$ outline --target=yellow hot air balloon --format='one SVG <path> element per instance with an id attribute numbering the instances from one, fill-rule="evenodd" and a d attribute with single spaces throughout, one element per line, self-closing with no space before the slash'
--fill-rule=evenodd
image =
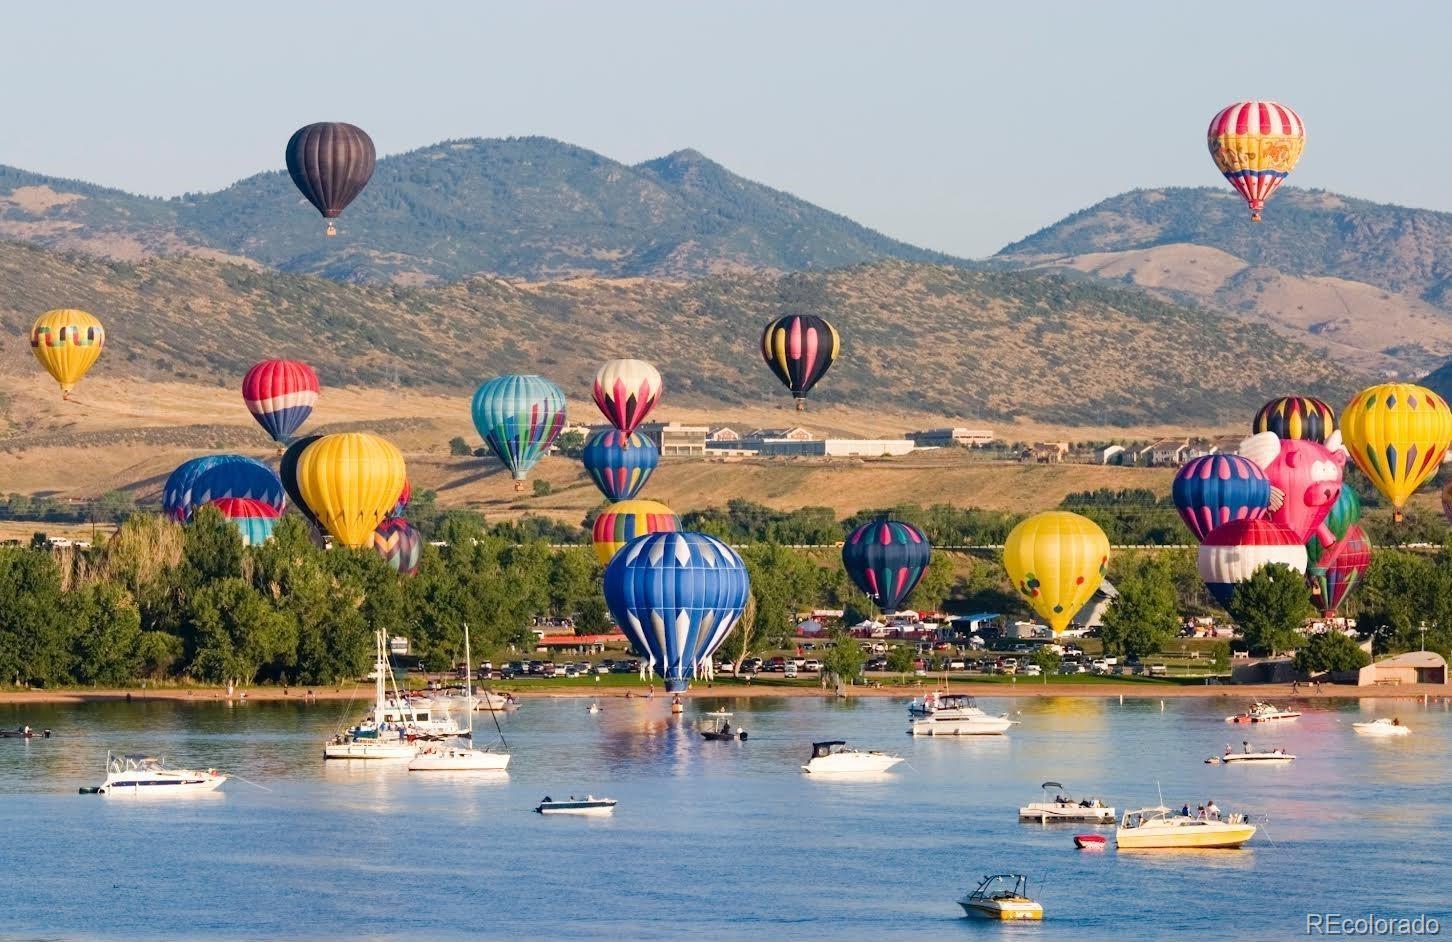
<path id="1" fill-rule="evenodd" d="M 1110 546 L 1107 537 L 1098 525 L 1084 516 L 1064 511 L 1051 511 L 1035 515 L 1019 523 L 1007 537 L 1003 553 L 1004 565 L 1015 588 L 1049 624 L 1055 634 L 1062 632 L 1099 586 L 1105 574 Z"/>
<path id="2" fill-rule="evenodd" d="M 652 500 L 632 499 L 614 503 L 605 508 L 595 519 L 592 529 L 592 544 L 601 565 L 607 565 L 619 549 L 636 537 L 653 533 L 678 531 L 680 527 L 679 518 L 668 506 Z"/>
<path id="3" fill-rule="evenodd" d="M 1364 389 L 1351 400 L 1340 415 L 1342 442 L 1353 460 L 1394 507 L 1394 520 L 1401 521 L 1404 504 L 1418 486 L 1435 474 L 1447 451 L 1452 434 L 1452 411 L 1440 395 L 1422 386 L 1404 383 L 1386 383 Z"/>
<path id="4" fill-rule="evenodd" d="M 30 340 L 35 356 L 60 385 L 65 399 L 69 399 L 74 386 L 89 370 L 101 354 L 105 339 L 105 329 L 98 319 L 84 311 L 72 309 L 55 309 L 42 314 L 33 325 Z"/>
<path id="5" fill-rule="evenodd" d="M 304 449 L 297 460 L 296 479 L 302 498 L 324 527 L 340 542 L 353 548 L 369 545 L 375 530 L 395 506 L 406 477 L 405 462 L 399 449 L 387 440 L 368 433 L 342 433 L 322 436 Z"/>

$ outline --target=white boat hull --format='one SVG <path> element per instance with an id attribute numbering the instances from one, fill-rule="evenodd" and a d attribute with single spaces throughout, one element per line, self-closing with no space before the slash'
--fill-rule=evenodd
<path id="1" fill-rule="evenodd" d="M 412 759 L 417 751 L 417 747 L 405 741 L 376 741 L 353 740 L 341 743 L 331 742 L 325 744 L 324 757 L 330 760 L 389 760 Z"/>
<path id="2" fill-rule="evenodd" d="M 1033 803 L 1019 809 L 1019 817 L 1021 821 L 1037 821 L 1041 823 L 1062 822 L 1112 824 L 1117 820 L 1116 809 L 1109 807 L 1083 807 L 1076 804 Z"/>
<path id="3" fill-rule="evenodd" d="M 1257 830 L 1256 826 L 1248 823 L 1229 823 L 1217 821 L 1204 821 L 1180 818 L 1177 824 L 1153 824 L 1132 828 L 1118 828 L 1116 832 L 1116 845 L 1122 849 L 1232 849 L 1241 847 L 1253 837 Z"/>
<path id="4" fill-rule="evenodd" d="M 900 757 L 877 753 L 867 753 L 836 753 L 827 756 L 814 758 L 802 766 L 802 771 L 806 773 L 831 775 L 836 774 L 856 774 L 885 772 L 904 760 Z"/>
<path id="5" fill-rule="evenodd" d="M 176 770 L 174 774 L 180 778 L 128 775 L 109 781 L 98 787 L 97 794 L 115 797 L 176 797 L 214 792 L 226 781 L 227 776 L 223 774 L 189 770 Z"/>
<path id="6" fill-rule="evenodd" d="M 1352 724 L 1353 731 L 1360 735 L 1376 737 L 1393 737 L 1410 735 L 1411 729 L 1406 726 L 1374 722 Z"/>
<path id="7" fill-rule="evenodd" d="M 956 736 L 1001 735 L 1008 731 L 1014 722 L 1004 717 L 995 717 L 986 715 L 964 718 L 949 718 L 938 715 L 913 721 L 909 732 L 915 736 Z"/>
<path id="8" fill-rule="evenodd" d="M 964 910 L 966 915 L 1000 921 L 1039 921 L 1043 919 L 1043 909 L 1041 905 L 1030 900 L 960 900 L 959 904 Z"/>
<path id="9" fill-rule="evenodd" d="M 506 770 L 510 760 L 510 754 L 450 747 L 420 749 L 408 764 L 408 771 L 483 771 L 494 772 Z"/>
<path id="10" fill-rule="evenodd" d="M 542 805 L 536 809 L 542 815 L 602 816 L 612 815 L 615 808 L 615 801 L 607 804 L 602 803 L 580 806 L 571 806 L 567 803 L 558 803 L 554 805 Z"/>

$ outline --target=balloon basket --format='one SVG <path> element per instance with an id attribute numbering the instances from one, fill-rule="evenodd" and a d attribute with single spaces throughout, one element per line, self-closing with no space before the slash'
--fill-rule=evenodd
<path id="1" fill-rule="evenodd" d="M 335 225 L 328 223 L 325 233 L 325 236 L 330 238 L 336 236 L 337 232 Z"/>

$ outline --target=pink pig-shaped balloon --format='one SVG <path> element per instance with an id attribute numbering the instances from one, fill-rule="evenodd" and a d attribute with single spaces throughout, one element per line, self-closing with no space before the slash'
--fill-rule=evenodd
<path id="1" fill-rule="evenodd" d="M 1315 534 L 1326 548 L 1335 543 L 1336 537 L 1324 522 L 1340 494 L 1347 455 L 1337 430 L 1330 436 L 1325 445 L 1305 440 L 1281 439 L 1273 432 L 1258 433 L 1243 441 L 1239 453 L 1261 467 L 1272 486 L 1270 519 L 1287 527 L 1304 543 Z"/>

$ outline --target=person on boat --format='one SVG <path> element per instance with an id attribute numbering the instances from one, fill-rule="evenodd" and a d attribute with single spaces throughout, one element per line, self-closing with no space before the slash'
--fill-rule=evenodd
<path id="1" fill-rule="evenodd" d="M 1399 717 L 1394 717 L 1391 725 L 1397 726 L 1401 726 L 1400 722 Z"/>
<path id="2" fill-rule="evenodd" d="M 1229 743 L 1225 746 L 1224 753 L 1227 757 L 1233 752 L 1232 747 Z"/>
<path id="3" fill-rule="evenodd" d="M 1205 808 L 1206 818 L 1212 820 L 1221 820 L 1221 812 L 1212 800 L 1209 800 Z"/>
<path id="4" fill-rule="evenodd" d="M 1205 806 L 1202 804 L 1197 807 L 1196 820 L 1206 820 L 1207 815 Z"/>
<path id="5" fill-rule="evenodd" d="M 1243 752 L 1248 755 L 1250 751 L 1249 748 L 1248 741 L 1243 741 Z"/>
<path id="6" fill-rule="evenodd" d="M 542 803 L 552 803 L 553 801 L 552 797 L 547 794 L 544 798 Z"/>
<path id="7" fill-rule="evenodd" d="M 1190 810 L 1186 802 L 1182 807 L 1180 812 L 1181 816 L 1190 817 Z"/>

